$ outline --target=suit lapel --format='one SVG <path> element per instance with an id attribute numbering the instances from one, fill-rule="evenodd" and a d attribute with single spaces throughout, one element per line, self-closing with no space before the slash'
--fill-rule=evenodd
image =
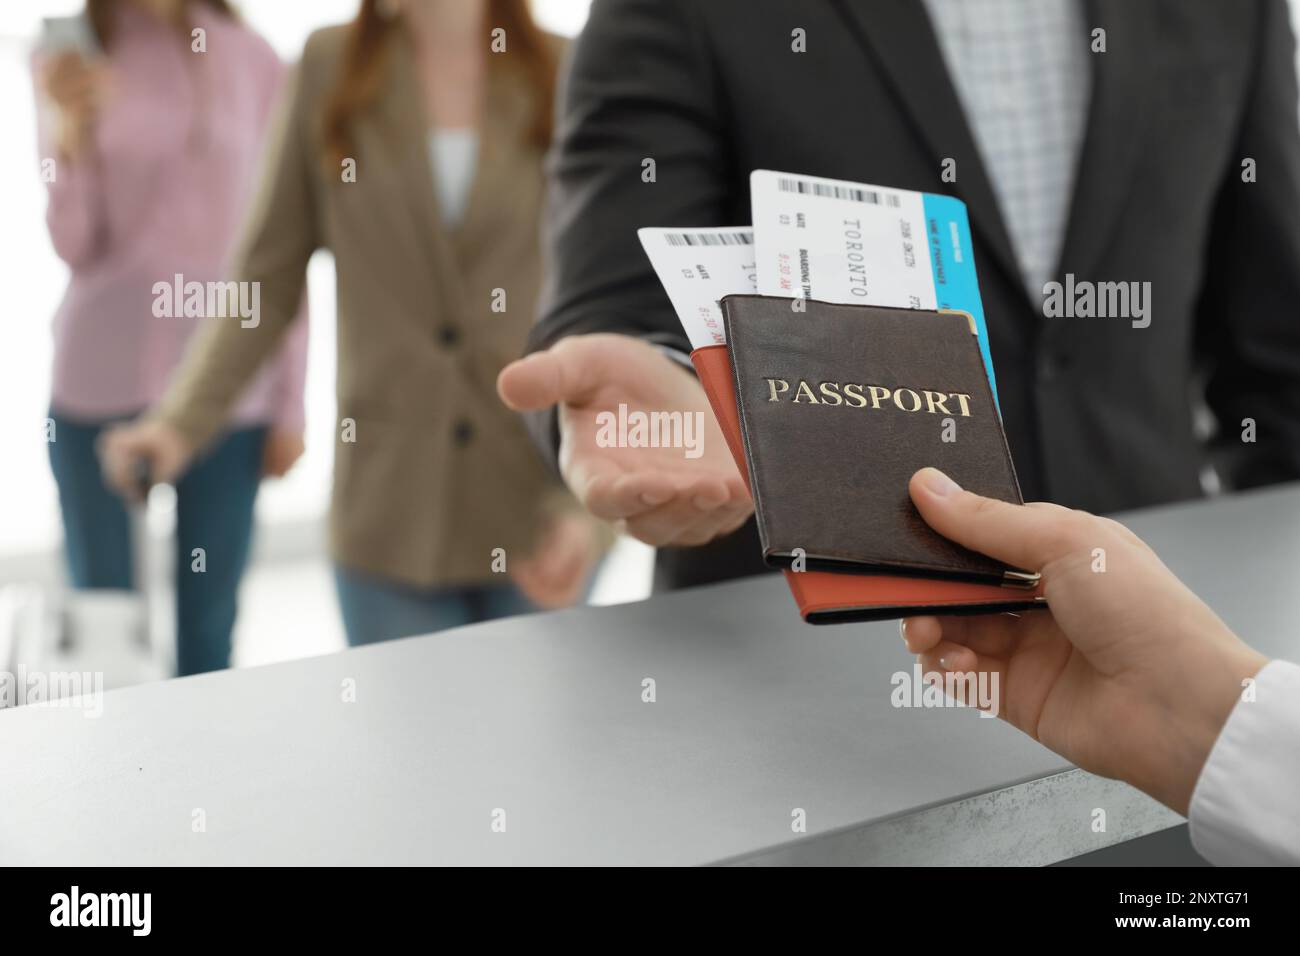
<path id="1" fill-rule="evenodd" d="M 836 0 L 851 29 L 886 76 L 897 98 L 903 103 L 907 119 L 932 156 L 936 173 L 943 158 L 952 157 L 957 165 L 956 194 L 966 203 L 972 229 L 981 236 L 997 267 L 1003 271 L 1015 289 L 1023 290 L 1023 281 L 992 186 L 944 62 L 943 56 L 921 0 Z"/>
<path id="2" fill-rule="evenodd" d="M 531 93 L 526 82 L 501 57 L 489 57 L 483 105 L 478 130 L 479 138 L 475 173 L 462 220 L 451 236 L 456 248 L 463 253 L 491 246 L 494 232 L 500 225 L 499 216 L 493 214 L 493 208 L 509 202 L 524 171 L 517 165 L 521 154 L 517 144 L 524 134 L 524 127 L 530 114 Z"/>
<path id="3" fill-rule="evenodd" d="M 384 126 L 393 143 L 400 179 L 406 186 L 406 211 L 436 267 L 443 267 L 439 277 L 450 283 L 459 282 L 459 260 L 464 252 L 491 241 L 492 209 L 511 188 L 516 172 L 511 163 L 517 152 L 510 147 L 521 135 L 529 114 L 529 91 L 518 75 L 492 57 L 488 62 L 483 103 L 477 131 L 478 141 L 475 169 L 464 214 L 456 226 L 445 222 L 437 198 L 434 163 L 430 148 L 430 130 L 424 100 L 420 91 L 413 50 L 403 36 L 394 45 L 382 110 Z"/>
<path id="4" fill-rule="evenodd" d="M 1150 115 L 1147 106 L 1154 85 L 1149 58 L 1156 40 L 1154 3 L 1129 0 L 1089 0 L 1089 32 L 1099 26 L 1106 30 L 1107 52 L 1092 54 L 1092 92 L 1083 146 L 1078 163 L 1069 218 L 1056 276 L 1069 272 L 1089 277 L 1104 251 L 1130 190 L 1133 168 L 1141 154 Z"/>
<path id="5" fill-rule="evenodd" d="M 428 121 L 424 101 L 419 89 L 413 54 L 408 40 L 401 31 L 393 41 L 385 90 L 379 100 L 381 118 L 386 137 L 390 140 L 397 179 L 403 186 L 401 193 L 405 200 L 401 214 L 408 217 L 433 266 L 437 267 L 449 254 L 436 197 L 428 133 Z"/>

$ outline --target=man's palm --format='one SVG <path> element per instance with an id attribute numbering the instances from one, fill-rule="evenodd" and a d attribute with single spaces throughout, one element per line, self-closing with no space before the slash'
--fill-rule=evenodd
<path id="1" fill-rule="evenodd" d="M 737 528 L 748 516 L 753 506 L 702 388 L 691 374 L 654 347 L 622 335 L 598 334 L 566 338 L 547 351 L 524 358 L 503 370 L 497 386 L 505 403 L 518 410 L 538 410 L 557 404 L 560 435 L 559 461 L 562 475 L 576 497 L 598 517 L 625 522 L 629 533 L 655 546 L 700 544 Z M 620 438 L 604 416 L 619 420 L 621 405 L 628 414 L 675 413 L 681 417 L 681 438 L 690 437 L 699 454 L 685 447 L 629 447 L 627 443 L 601 441 L 606 437 Z"/>

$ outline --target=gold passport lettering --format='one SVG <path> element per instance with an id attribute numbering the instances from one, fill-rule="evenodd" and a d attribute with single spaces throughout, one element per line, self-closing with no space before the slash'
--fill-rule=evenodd
<path id="1" fill-rule="evenodd" d="M 768 402 L 788 401 L 794 404 L 818 404 L 878 409 L 889 404 L 903 412 L 920 412 L 971 417 L 970 395 L 966 393 L 947 393 L 930 390 L 857 383 L 819 382 L 815 388 L 807 380 L 799 379 L 793 387 L 787 379 L 767 377 Z M 956 409 L 948 406 L 951 401 Z"/>

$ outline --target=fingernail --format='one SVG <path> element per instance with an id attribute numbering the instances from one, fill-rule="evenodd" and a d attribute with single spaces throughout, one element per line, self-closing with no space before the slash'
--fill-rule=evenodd
<path id="1" fill-rule="evenodd" d="M 926 489 L 932 494 L 938 497 L 944 497 L 961 490 L 959 485 L 941 471 L 932 467 L 926 467 L 924 471 L 922 482 Z"/>
<path id="2" fill-rule="evenodd" d="M 953 669 L 948 662 L 948 658 L 942 655 L 939 659 L 939 664 L 945 671 L 949 671 Z"/>
<path id="3" fill-rule="evenodd" d="M 900 619 L 899 624 L 899 628 L 900 636 L 906 646 L 907 643 L 907 634 L 906 630 L 907 622 L 905 619 Z"/>
<path id="4" fill-rule="evenodd" d="M 648 493 L 642 493 L 640 496 L 644 504 L 651 506 L 657 506 L 664 503 L 668 500 L 669 496 L 665 495 Z"/>

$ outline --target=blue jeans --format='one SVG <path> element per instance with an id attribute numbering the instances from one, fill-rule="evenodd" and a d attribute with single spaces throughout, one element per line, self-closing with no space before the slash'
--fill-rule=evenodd
<path id="1" fill-rule="evenodd" d="M 415 588 L 386 579 L 338 566 L 335 570 L 335 584 L 348 643 L 352 646 L 435 632 L 453 627 L 531 612 L 538 609 L 510 582 L 492 585 L 426 589 Z"/>
<path id="2" fill-rule="evenodd" d="M 266 427 L 238 429 L 193 463 L 177 483 L 176 584 L 177 665 L 180 676 L 228 667 L 237 605 L 237 591 L 251 545 L 253 509 L 260 477 Z M 122 500 L 103 483 L 95 446 L 100 433 L 113 422 L 79 423 L 53 413 L 56 440 L 49 444 L 51 466 L 57 484 L 65 535 L 65 558 L 73 588 L 134 588 L 133 557 L 128 513 Z M 207 569 L 202 574 L 191 571 L 193 548 L 204 548 Z"/>

